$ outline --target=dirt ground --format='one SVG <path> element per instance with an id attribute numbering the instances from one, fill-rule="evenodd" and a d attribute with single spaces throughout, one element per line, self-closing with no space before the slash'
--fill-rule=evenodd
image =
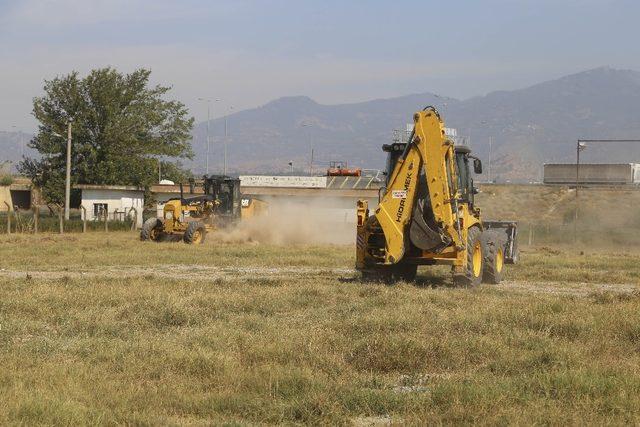
<path id="1" fill-rule="evenodd" d="M 75 270 L 48 271 L 28 270 L 0 269 L 0 279 L 18 279 L 23 278 L 43 280 L 55 280 L 63 278 L 79 279 L 84 278 L 116 278 L 120 279 L 151 278 L 207 282 L 222 279 L 284 279 L 301 278 L 310 279 L 333 278 L 345 282 L 360 282 L 359 274 L 355 269 L 343 268 L 283 267 L 246 266 L 242 267 L 223 267 L 196 265 L 164 265 L 156 267 L 123 265 Z M 506 280 L 498 285 L 483 285 L 501 291 L 525 294 L 543 294 L 587 297 L 596 292 L 608 292 L 616 294 L 631 294 L 640 292 L 640 283 L 600 283 L 578 282 L 573 283 L 545 281 L 519 280 Z M 417 283 L 423 286 L 430 286 L 427 280 L 418 278 Z"/>

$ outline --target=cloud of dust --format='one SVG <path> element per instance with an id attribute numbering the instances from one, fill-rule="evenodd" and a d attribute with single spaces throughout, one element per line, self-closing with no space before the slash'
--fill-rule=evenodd
<path id="1" fill-rule="evenodd" d="M 327 198 L 303 202 L 286 200 L 269 201 L 268 213 L 240 221 L 237 225 L 231 228 L 215 231 L 215 238 L 208 241 L 221 241 L 227 243 L 238 243 L 251 242 L 281 245 L 292 244 L 331 244 L 346 245 L 355 243 L 356 227 L 356 209 L 326 207 L 336 205 L 328 203 Z"/>

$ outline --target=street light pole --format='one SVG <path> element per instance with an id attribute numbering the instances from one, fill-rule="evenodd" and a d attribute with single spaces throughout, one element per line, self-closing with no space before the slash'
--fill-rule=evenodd
<path id="1" fill-rule="evenodd" d="M 313 144 L 311 136 L 310 129 L 313 125 L 310 123 L 304 123 L 303 122 L 302 127 L 308 128 L 307 133 L 308 131 L 307 136 L 309 140 L 309 144 L 311 147 L 311 155 L 309 165 L 309 175 L 312 175 L 313 167 L 313 163 L 314 151 Z"/>
<path id="2" fill-rule="evenodd" d="M 206 150 L 206 175 L 209 175 L 209 170 L 210 148 L 210 100 L 207 100 L 207 130 L 206 141 L 207 145 Z"/>
<path id="3" fill-rule="evenodd" d="M 70 216 L 70 198 L 71 176 L 71 157 L 72 135 L 72 126 L 73 118 L 69 118 L 67 123 L 68 127 L 66 154 L 66 169 L 65 192 L 65 197 L 64 216 L 65 220 L 69 220 Z"/>
<path id="4" fill-rule="evenodd" d="M 492 181 L 492 170 L 491 166 L 492 162 L 492 148 L 493 138 L 491 135 L 489 138 L 489 150 L 488 179 L 489 183 L 493 182 Z"/>
<path id="5" fill-rule="evenodd" d="M 209 175 L 209 170 L 210 148 L 210 125 L 211 105 L 211 100 L 206 98 L 198 98 L 199 101 L 203 101 L 207 103 L 207 118 L 206 141 L 206 159 L 205 163 L 206 163 L 205 169 L 206 171 L 206 175 Z"/>
<path id="6" fill-rule="evenodd" d="M 228 129 L 228 116 L 231 112 L 233 110 L 233 106 L 229 107 L 229 114 L 225 114 L 224 129 L 224 137 L 225 135 L 224 142 L 224 168 L 223 173 L 226 177 L 227 173 L 227 151 Z"/>
<path id="7" fill-rule="evenodd" d="M 487 180 L 490 184 L 492 181 L 492 154 L 493 136 L 489 136 L 488 145 L 489 145 L 488 162 L 488 167 Z M 480 121 L 480 126 L 485 129 L 487 128 L 485 126 L 489 123 L 485 120 Z M 468 145 L 471 146 L 470 141 L 470 136 Z"/>
<path id="8" fill-rule="evenodd" d="M 574 224 L 574 243 L 577 242 L 577 225 L 578 221 L 579 199 L 579 179 L 580 157 L 580 152 L 586 148 L 586 144 L 578 139 L 576 147 L 576 170 L 575 193 L 575 201 Z"/>
<path id="9" fill-rule="evenodd" d="M 227 142 L 228 128 L 227 115 L 225 115 L 224 122 L 224 134 L 223 155 L 223 175 L 226 176 L 227 174 Z"/>

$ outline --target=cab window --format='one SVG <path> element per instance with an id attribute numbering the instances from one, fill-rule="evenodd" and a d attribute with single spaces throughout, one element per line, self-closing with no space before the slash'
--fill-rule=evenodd
<path id="1" fill-rule="evenodd" d="M 456 153 L 456 162 L 458 183 L 458 187 L 464 199 L 472 202 L 473 195 L 472 186 L 472 180 L 470 175 L 469 164 L 469 160 L 468 156 L 464 153 Z"/>

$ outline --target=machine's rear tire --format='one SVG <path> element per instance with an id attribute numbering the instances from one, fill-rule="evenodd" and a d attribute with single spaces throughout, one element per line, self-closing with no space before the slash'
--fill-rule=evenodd
<path id="1" fill-rule="evenodd" d="M 163 223 L 159 218 L 150 218 L 144 222 L 140 234 L 140 239 L 143 241 L 157 241 L 162 233 Z"/>
<path id="2" fill-rule="evenodd" d="M 480 229 L 476 227 L 472 227 L 468 230 L 467 243 L 467 264 L 463 274 L 454 274 L 453 279 L 455 285 L 460 286 L 473 287 L 477 286 L 481 283 L 484 269 L 484 250 L 482 242 L 482 233 Z"/>
<path id="3" fill-rule="evenodd" d="M 200 244 L 204 242 L 206 235 L 206 227 L 202 222 L 198 221 L 194 221 L 189 223 L 183 237 L 184 242 L 188 244 Z"/>
<path id="4" fill-rule="evenodd" d="M 482 239 L 484 254 L 483 282 L 491 284 L 499 284 L 502 280 L 505 261 L 505 240 L 502 235 L 502 233 L 489 230 L 482 233 Z"/>

